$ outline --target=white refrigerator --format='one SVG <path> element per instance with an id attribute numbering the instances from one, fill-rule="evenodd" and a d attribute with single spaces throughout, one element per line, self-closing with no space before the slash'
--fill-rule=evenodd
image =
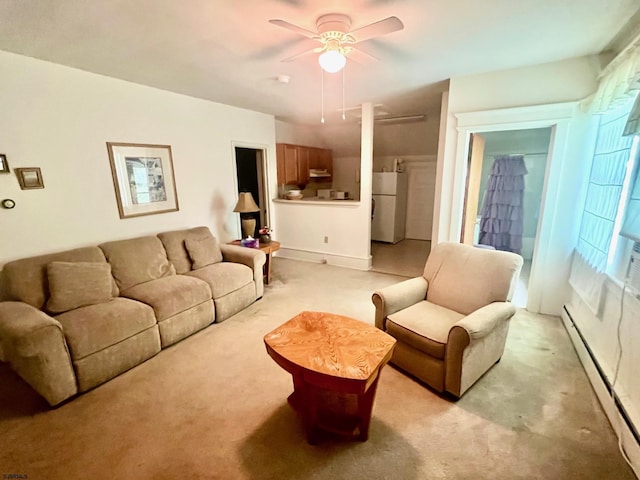
<path id="1" fill-rule="evenodd" d="M 371 239 L 394 244 L 405 238 L 406 211 L 407 199 L 407 174 L 403 172 L 374 172 L 372 182 L 372 218 Z"/>

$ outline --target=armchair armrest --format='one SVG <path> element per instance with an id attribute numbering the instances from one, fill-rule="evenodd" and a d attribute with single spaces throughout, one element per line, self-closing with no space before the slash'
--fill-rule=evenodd
<path id="1" fill-rule="evenodd" d="M 498 323 L 509 319 L 515 314 L 516 308 L 509 302 L 494 302 L 473 312 L 457 322 L 454 326 L 463 328 L 468 334 L 471 341 L 482 338 L 495 329 Z"/>
<path id="2" fill-rule="evenodd" d="M 445 354 L 445 389 L 459 397 L 485 372 L 500 359 L 504 350 L 508 328 L 508 321 L 516 313 L 516 308 L 509 302 L 494 302 L 471 313 L 454 324 L 450 329 Z"/>
<path id="3" fill-rule="evenodd" d="M 221 244 L 220 247 L 223 257 L 223 261 L 238 263 L 246 265 L 252 269 L 254 274 L 254 279 L 256 286 L 256 298 L 262 297 L 264 292 L 263 267 L 266 261 L 266 254 L 260 250 L 235 245 Z"/>
<path id="4" fill-rule="evenodd" d="M 416 277 L 378 290 L 373 293 L 372 298 L 376 310 L 375 317 L 375 326 L 381 330 L 385 330 L 385 323 L 387 316 L 417 303 L 425 299 L 427 294 L 428 284 L 426 280 L 422 277 Z"/>
<path id="5" fill-rule="evenodd" d="M 51 404 L 55 405 L 77 393 L 76 378 L 61 326 L 58 321 L 32 306 L 22 302 L 0 302 L 0 349 L 4 358 L 20 376 Z"/>

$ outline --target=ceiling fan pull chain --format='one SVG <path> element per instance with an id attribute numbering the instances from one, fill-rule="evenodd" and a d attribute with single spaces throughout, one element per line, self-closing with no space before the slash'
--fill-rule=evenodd
<path id="1" fill-rule="evenodd" d="M 345 76 L 346 64 L 345 66 L 342 70 L 342 121 L 346 120 L 345 107 Z"/>
<path id="2" fill-rule="evenodd" d="M 321 123 L 323 124 L 325 123 L 324 112 L 324 70 L 320 67 L 321 73 L 321 104 L 322 102 L 321 109 Z"/>

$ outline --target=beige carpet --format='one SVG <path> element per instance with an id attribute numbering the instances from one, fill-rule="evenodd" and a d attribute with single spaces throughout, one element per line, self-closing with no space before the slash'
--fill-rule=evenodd
<path id="1" fill-rule="evenodd" d="M 616 439 L 592 391 L 564 329 L 557 318 L 534 316 L 521 310 L 513 320 L 504 358 L 456 403 L 449 402 L 390 366 L 382 371 L 368 442 L 361 443 L 328 438 L 316 446 L 307 445 L 300 419 L 285 402 L 292 389 L 291 377 L 267 356 L 262 340 L 263 335 L 303 309 L 331 311 L 373 322 L 373 307 L 369 299 L 374 288 L 398 282 L 398 277 L 276 258 L 273 266 L 274 278 L 263 299 L 221 325 L 214 325 L 164 351 L 147 362 L 56 409 L 51 409 L 2 363 L 0 367 L 0 475 L 23 474 L 30 480 L 122 479 L 528 479 L 634 479 L 617 449 Z"/>

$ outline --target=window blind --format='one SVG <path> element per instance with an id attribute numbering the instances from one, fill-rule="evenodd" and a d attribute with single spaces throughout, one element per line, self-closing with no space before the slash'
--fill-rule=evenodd
<path id="1" fill-rule="evenodd" d="M 631 106 L 631 101 L 622 107 L 606 113 L 599 116 L 596 140 L 585 204 L 576 251 L 582 256 L 586 263 L 599 272 L 605 272 L 610 248 L 628 162 L 633 141 L 633 137 L 623 137 L 622 135 Z"/>

